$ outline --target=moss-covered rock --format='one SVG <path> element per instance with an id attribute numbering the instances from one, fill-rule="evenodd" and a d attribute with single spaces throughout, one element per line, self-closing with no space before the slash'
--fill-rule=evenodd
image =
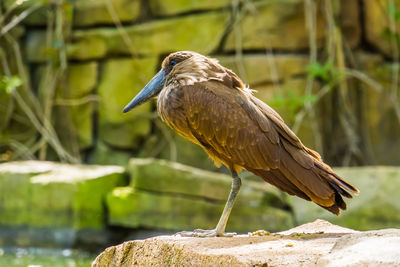
<path id="1" fill-rule="evenodd" d="M 24 226 L 41 228 L 45 227 L 81 229 L 103 229 L 106 215 L 103 203 L 105 195 L 114 187 L 124 185 L 125 181 L 124 169 L 117 166 L 90 166 L 68 165 L 48 162 L 29 161 L 25 162 L 13 162 L 0 164 L 0 224 L 15 227 Z"/>
<path id="2" fill-rule="evenodd" d="M 98 142 L 95 147 L 94 151 L 91 152 L 89 157 L 88 160 L 90 164 L 112 165 L 127 166 L 131 157 L 131 153 L 130 153 L 126 151 L 122 151 L 113 149 L 107 145 L 102 142 Z"/>
<path id="3" fill-rule="evenodd" d="M 225 49 L 230 51 L 234 50 L 240 43 L 240 48 L 249 50 L 254 49 L 260 49 L 264 51 L 267 49 L 276 49 L 289 50 L 304 49 L 309 46 L 308 33 L 306 26 L 304 14 L 304 2 L 301 0 L 293 0 L 275 1 L 265 0 L 252 3 L 245 4 L 243 9 L 244 17 L 240 19 L 226 40 Z M 318 45 L 321 45 L 324 37 L 324 20 L 322 15 L 318 14 L 316 24 L 318 25 L 316 35 Z"/>
<path id="4" fill-rule="evenodd" d="M 99 137 L 103 142 L 116 147 L 127 148 L 134 148 L 138 146 L 138 138 L 145 136 L 150 132 L 151 122 L 151 103 L 146 103 L 126 114 L 121 113 L 124 107 L 147 83 L 152 77 L 156 69 L 157 59 L 153 57 L 138 59 L 115 59 L 106 61 L 103 65 L 103 73 L 98 90 L 98 94 L 101 99 L 99 107 Z"/>
<path id="5" fill-rule="evenodd" d="M 114 21 L 114 19 L 109 12 L 113 12 L 115 15 L 117 20 L 124 22 L 129 22 L 133 21 L 139 17 L 140 11 L 140 0 L 111 0 L 103 1 L 83 0 L 79 0 L 74 2 L 74 17 L 73 21 L 74 25 L 79 26 L 88 26 L 98 24 L 111 24 L 113 25 L 119 21 Z"/>
<path id="6" fill-rule="evenodd" d="M 129 167 L 129 171 L 131 175 L 131 183 L 129 187 L 116 188 L 113 192 L 108 195 L 107 202 L 110 213 L 110 224 L 131 227 L 159 228 L 172 230 L 185 229 L 191 229 L 197 227 L 210 228 L 215 226 L 222 211 L 231 187 L 232 178 L 226 175 L 202 170 L 176 163 L 163 160 L 147 159 L 131 159 Z M 248 181 L 243 178 L 243 186 L 231 216 L 228 229 L 236 231 L 248 231 L 252 229 L 267 228 L 271 230 L 277 230 L 292 225 L 291 216 L 284 201 L 275 189 L 263 182 Z M 252 218 L 250 223 L 248 217 Z"/>
<path id="7" fill-rule="evenodd" d="M 68 47 L 69 57 L 75 59 L 87 59 L 104 57 L 107 54 L 146 54 L 150 55 L 159 54 L 164 54 L 180 50 L 192 50 L 206 54 L 216 49 L 220 42 L 229 21 L 229 13 L 225 11 L 219 12 L 212 12 L 154 21 L 123 28 L 129 38 L 129 42 L 121 36 L 121 32 L 116 29 L 101 28 L 92 30 L 78 30 L 73 32 L 73 43 Z"/>
<path id="8" fill-rule="evenodd" d="M 270 84 L 274 82 L 281 82 L 293 76 L 302 75 L 306 73 L 306 67 L 309 61 L 308 57 L 300 55 L 269 55 L 247 54 L 241 57 L 235 56 L 221 56 L 217 57 L 222 65 L 233 70 L 237 74 L 241 77 L 244 82 L 248 84 L 252 88 L 260 84 Z"/>
<path id="9" fill-rule="evenodd" d="M 293 198 L 292 205 L 296 220 L 299 223 L 309 222 L 318 218 L 328 220 L 336 224 L 347 227 L 351 227 L 358 230 L 367 230 L 383 228 L 399 227 L 400 223 L 400 201 L 398 193 L 400 189 L 400 168 L 396 167 L 353 167 L 351 168 L 335 168 L 335 171 L 342 177 L 355 186 L 360 190 L 360 194 L 352 199 L 346 199 L 347 205 L 347 210 L 342 212 L 341 216 L 336 216 L 319 207 L 313 203 L 304 201 L 300 201 L 296 198 Z"/>
<path id="10" fill-rule="evenodd" d="M 124 22 L 132 22 L 138 18 L 141 9 L 140 0 L 110 0 L 104 1 L 82 0 L 73 0 L 71 1 L 65 1 L 60 7 L 64 14 L 63 18 L 64 22 L 72 23 L 73 25 L 78 27 L 100 25 L 108 24 L 113 25 L 119 21 Z M 36 5 L 41 4 L 41 6 L 33 12 L 28 15 L 22 22 L 24 25 L 43 26 L 47 24 L 50 12 L 54 12 L 54 8 L 49 1 L 35 0 L 31 0 L 29 1 L 21 1 L 16 9 L 16 13 L 20 13 Z M 17 0 L 5 0 L 5 5 L 7 9 Z"/>
<path id="11" fill-rule="evenodd" d="M 107 197 L 107 204 L 109 208 L 109 224 L 114 225 L 136 228 L 140 227 L 161 229 L 178 230 L 190 230 L 197 228 L 211 229 L 215 227 L 222 212 L 223 208 L 223 204 L 208 201 L 197 198 L 193 198 L 182 195 L 172 195 L 147 192 L 128 187 L 115 188 Z M 245 232 L 258 229 L 266 229 L 274 231 L 292 226 L 292 220 L 289 212 L 283 210 L 265 206 L 246 206 L 238 204 L 234 207 L 227 226 L 227 231 L 232 231 Z"/>
<path id="12" fill-rule="evenodd" d="M 191 0 L 151 0 L 149 2 L 152 13 L 158 15 L 171 15 L 188 12 L 192 11 L 207 10 L 225 7 L 232 5 L 232 0 L 205 0 L 201 1 Z"/>
<path id="13" fill-rule="evenodd" d="M 76 64 L 70 64 L 67 71 L 68 91 L 68 98 L 76 98 L 81 97 L 90 93 L 93 91 L 97 83 L 98 77 L 98 63 L 93 61 L 93 62 L 82 63 Z"/>
<path id="14" fill-rule="evenodd" d="M 137 189 L 154 192 L 161 192 L 171 194 L 186 195 L 195 197 L 199 197 L 207 199 L 225 201 L 230 191 L 232 180 L 230 176 L 224 174 L 202 170 L 178 163 L 164 160 L 152 159 L 131 159 L 129 163 L 129 172 L 131 176 L 131 182 L 130 186 Z M 251 206 L 250 202 L 260 203 L 267 193 L 276 198 L 275 203 L 281 201 L 279 194 L 274 188 L 268 186 L 264 183 L 253 183 L 249 182 L 242 190 L 240 194 L 240 199 L 246 204 Z"/>

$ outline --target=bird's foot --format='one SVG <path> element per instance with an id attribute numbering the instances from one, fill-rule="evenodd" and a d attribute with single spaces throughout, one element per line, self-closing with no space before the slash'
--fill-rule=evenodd
<path id="1" fill-rule="evenodd" d="M 179 235 L 183 237 L 226 237 L 232 237 L 236 235 L 238 233 L 230 232 L 232 233 L 219 232 L 215 229 L 210 230 L 196 229 L 193 231 L 184 231 L 176 233 L 175 235 Z"/>

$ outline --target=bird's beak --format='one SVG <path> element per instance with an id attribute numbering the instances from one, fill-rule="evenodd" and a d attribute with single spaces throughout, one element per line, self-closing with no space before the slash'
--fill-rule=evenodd
<path id="1" fill-rule="evenodd" d="M 149 100 L 151 98 L 155 96 L 160 92 L 164 85 L 166 74 L 165 72 L 162 68 L 151 80 L 131 101 L 128 105 L 126 105 L 123 111 L 125 113 L 138 106 Z"/>

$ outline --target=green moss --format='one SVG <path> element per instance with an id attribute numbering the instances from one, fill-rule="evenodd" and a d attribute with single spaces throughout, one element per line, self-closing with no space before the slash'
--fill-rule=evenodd
<path id="1" fill-rule="evenodd" d="M 32 161 L 0 164 L 0 223 L 9 226 L 48 227 L 60 227 L 76 229 L 88 228 L 97 229 L 104 227 L 105 219 L 105 213 L 103 202 L 106 194 L 114 187 L 124 185 L 126 181 L 123 168 L 115 166 L 75 166 L 53 163 Z"/>
<path id="2" fill-rule="evenodd" d="M 146 135 L 150 132 L 151 122 L 150 114 L 151 108 L 151 103 L 146 103 L 125 114 L 121 113 L 124 106 L 129 103 L 134 96 L 143 88 L 152 77 L 156 69 L 157 58 L 153 57 L 139 59 L 118 59 L 106 61 L 103 66 L 103 73 L 98 90 L 101 101 L 99 107 L 99 132 L 101 140 L 108 144 L 118 147 L 133 148 L 137 147 L 139 138 Z"/>
<path id="3" fill-rule="evenodd" d="M 92 92 L 96 85 L 98 77 L 98 66 L 97 62 L 91 62 L 87 63 L 71 64 L 68 67 L 68 73 L 67 77 L 68 85 L 68 93 L 67 97 L 74 99 L 81 97 L 88 94 Z"/>
<path id="4" fill-rule="evenodd" d="M 222 202 L 214 203 L 198 199 L 175 195 L 154 194 L 134 189 L 129 188 L 117 188 L 107 195 L 107 204 L 110 213 L 109 222 L 111 225 L 115 225 L 135 228 L 139 227 L 168 229 L 173 230 L 191 230 L 196 228 L 211 229 L 215 227 L 222 212 L 224 204 Z M 227 229 L 231 231 L 245 232 L 262 228 L 267 228 L 274 231 L 291 227 L 293 224 L 289 213 L 277 209 L 265 207 L 255 207 L 236 205 L 230 217 Z"/>
<path id="5" fill-rule="evenodd" d="M 144 55 L 164 54 L 180 50 L 191 50 L 206 54 L 215 50 L 219 44 L 229 22 L 229 14 L 226 10 L 219 12 L 212 12 L 154 21 L 132 26 L 129 26 L 124 28 L 131 41 L 128 45 L 117 29 L 109 29 L 103 28 L 91 30 L 79 30 L 73 32 L 73 37 L 74 43 L 69 49 L 69 58 L 82 59 L 99 58 L 103 57 L 107 54 L 130 55 L 133 53 Z"/>
<path id="6" fill-rule="evenodd" d="M 81 0 L 80 1 L 76 1 L 74 6 L 75 10 L 74 19 L 74 25 L 81 26 L 86 26 L 98 24 L 109 24 L 114 25 L 115 23 L 107 7 L 107 2 L 103 1 Z M 119 20 L 123 22 L 127 21 L 131 21 L 136 20 L 140 13 L 140 0 L 111 0 L 113 11 Z"/>
<path id="7" fill-rule="evenodd" d="M 201 1 L 191 0 L 152 0 L 149 1 L 151 10 L 153 14 L 162 15 L 169 15 L 181 13 L 196 10 L 204 10 L 220 8 L 232 5 L 232 0 L 205 0 Z"/>
<path id="8" fill-rule="evenodd" d="M 254 2 L 252 10 L 247 12 L 237 25 L 238 29 L 234 29 L 227 37 L 225 49 L 231 51 L 236 49 L 238 40 L 240 42 L 242 49 L 276 49 L 295 50 L 307 48 L 309 44 L 303 8 L 304 4 L 302 0 L 289 0 L 279 1 L 263 0 Z M 325 22 L 323 17 L 317 13 L 316 22 L 318 26 L 316 34 L 316 40 L 318 46 L 322 45 L 324 34 L 324 26 Z"/>

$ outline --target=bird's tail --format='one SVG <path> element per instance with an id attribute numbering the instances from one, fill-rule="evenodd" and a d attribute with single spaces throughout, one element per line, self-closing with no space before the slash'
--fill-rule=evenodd
<path id="1" fill-rule="evenodd" d="M 359 190 L 347 182 L 333 171 L 327 164 L 323 163 L 318 153 L 310 149 L 304 148 L 302 157 L 307 157 L 308 165 L 302 164 L 297 160 L 288 152 L 284 150 L 281 160 L 281 166 L 277 169 L 264 170 L 252 169 L 248 170 L 261 177 L 266 181 L 276 186 L 280 189 L 288 193 L 316 203 L 323 208 L 339 216 L 341 209 L 346 210 L 346 204 L 342 197 L 352 198 L 351 193 L 358 195 Z"/>

